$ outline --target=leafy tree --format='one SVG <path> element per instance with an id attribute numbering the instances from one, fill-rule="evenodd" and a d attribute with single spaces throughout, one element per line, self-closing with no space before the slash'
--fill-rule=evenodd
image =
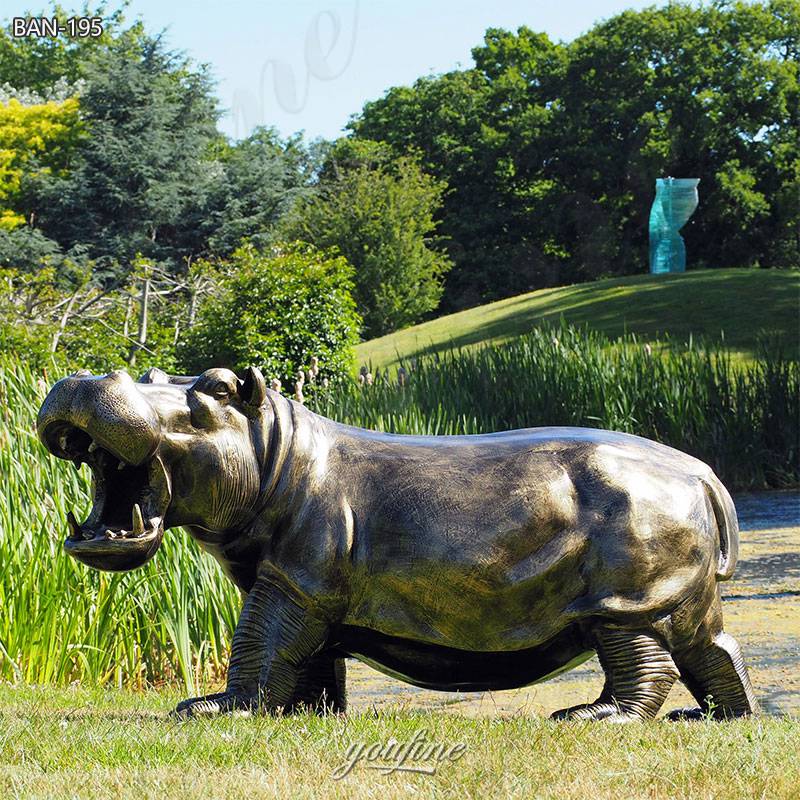
<path id="1" fill-rule="evenodd" d="M 424 169 L 451 188 L 439 217 L 455 266 L 449 275 L 444 307 L 451 309 L 541 286 L 647 269 L 647 220 L 656 176 L 673 175 L 700 177 L 701 205 L 685 230 L 690 264 L 705 266 L 787 266 L 800 262 L 800 231 L 796 223 L 800 168 L 798 72 L 799 4 L 794 0 L 766 0 L 754 3 L 720 2 L 699 7 L 681 3 L 618 14 L 566 45 L 523 27 L 514 33 L 490 28 L 483 45 L 474 49 L 475 68 L 419 80 L 413 86 L 390 89 L 382 99 L 367 104 L 350 126 L 356 138 L 387 142 L 398 155 L 420 152 Z"/>
<path id="2" fill-rule="evenodd" d="M 258 248 L 265 247 L 273 237 L 277 223 L 306 191 L 310 163 L 299 138 L 282 141 L 274 129 L 258 128 L 248 137 L 234 144 L 221 141 L 214 147 L 213 159 L 208 162 L 209 175 L 206 195 L 195 208 L 196 224 L 190 229 L 198 232 L 207 242 L 207 253 L 224 258 L 230 256 L 245 239 Z"/>
<path id="3" fill-rule="evenodd" d="M 792 142 L 788 163 L 797 158 L 798 93 L 798 64 L 790 61 L 800 29 L 800 5 L 779 1 L 761 3 L 719 3 L 704 8 L 674 3 L 665 8 L 623 13 L 599 25 L 572 43 L 560 98 L 563 106 L 558 132 L 562 155 L 554 170 L 563 184 L 569 182 L 594 204 L 602 224 L 614 233 L 609 256 L 626 271 L 644 268 L 648 216 L 654 178 L 660 174 L 700 177 L 701 205 L 686 230 L 689 259 L 702 265 L 779 265 L 787 262 L 776 259 L 773 193 L 791 179 L 791 164 L 776 162 L 774 152 Z"/>
<path id="4" fill-rule="evenodd" d="M 152 260 L 179 265 L 186 254 L 188 212 L 208 183 L 208 166 L 202 157 L 216 134 L 216 113 L 209 77 L 203 68 L 194 70 L 185 58 L 165 50 L 161 41 L 128 30 L 106 48 L 97 52 L 85 70 L 86 85 L 80 97 L 82 114 L 88 135 L 79 150 L 73 167 L 66 180 L 53 181 L 42 197 L 41 225 L 45 233 L 66 248 L 84 242 L 92 259 L 130 264 L 137 253 Z"/>
<path id="5" fill-rule="evenodd" d="M 441 203 L 446 186 L 424 172 L 413 158 L 403 157 L 392 160 L 390 150 L 371 143 L 343 141 L 330 154 L 315 194 L 301 201 L 284 226 L 291 237 L 308 241 L 321 248 L 337 248 L 355 268 L 355 295 L 368 335 L 375 336 L 412 324 L 437 307 L 442 291 L 442 278 L 450 267 L 449 258 L 436 247 L 434 216 Z"/>
<path id="6" fill-rule="evenodd" d="M 64 254 L 57 242 L 47 238 L 38 230 L 22 224 L 9 230 L 0 227 L 0 268 L 11 268 L 29 272 L 35 271 L 46 263 L 52 265 L 56 264 L 63 260 Z"/>
<path id="7" fill-rule="evenodd" d="M 47 175 L 62 176 L 81 137 L 81 125 L 77 98 L 72 97 L 61 102 L 38 102 L 26 106 L 13 97 L 0 104 L 0 228 L 10 230 L 28 221 L 32 226 L 34 212 L 25 201 L 26 185 Z"/>
<path id="8" fill-rule="evenodd" d="M 184 371 L 193 374 L 214 366 L 225 366 L 237 371 L 256 364 L 270 377 L 279 379 L 288 386 L 299 369 L 310 365 L 312 357 L 318 358 L 322 376 L 334 378 L 347 374 L 352 366 L 352 347 L 357 341 L 361 322 L 352 297 L 352 268 L 343 257 L 322 251 L 304 243 L 278 243 L 263 252 L 248 244 L 237 249 L 222 269 L 218 291 L 199 306 L 195 323 L 183 336 L 178 349 L 178 361 Z"/>
<path id="9" fill-rule="evenodd" d="M 396 155 L 412 153 L 426 172 L 447 184 L 448 192 L 443 195 L 441 209 L 436 216 L 441 222 L 440 232 L 450 257 L 457 267 L 448 274 L 443 309 L 478 304 L 490 289 L 484 277 L 506 266 L 498 252 L 504 249 L 502 203 L 498 200 L 494 175 L 496 157 L 492 131 L 488 127 L 488 87 L 486 78 L 474 70 L 418 79 L 412 87 L 393 87 L 381 99 L 367 103 L 362 113 L 348 125 L 358 139 L 388 143 Z"/>
<path id="10" fill-rule="evenodd" d="M 104 50 L 121 35 L 126 2 L 119 9 L 109 12 L 105 3 L 90 5 L 87 1 L 75 15 L 54 2 L 50 9 L 30 16 L 56 16 L 62 24 L 70 17 L 77 15 L 102 18 L 103 32 L 100 36 L 84 37 L 15 37 L 11 35 L 10 23 L 0 29 L 0 81 L 18 90 L 24 87 L 38 94 L 47 94 L 61 81 L 73 86 L 86 76 L 85 71 L 94 54 Z M 128 30 L 139 35 L 143 34 L 143 25 L 136 21 Z"/>

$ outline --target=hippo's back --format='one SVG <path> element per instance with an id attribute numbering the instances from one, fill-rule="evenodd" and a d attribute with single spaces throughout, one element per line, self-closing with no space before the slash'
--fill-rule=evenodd
<path id="1" fill-rule="evenodd" d="M 603 446 L 624 448 L 632 458 L 636 452 L 642 460 L 663 459 L 693 473 L 704 474 L 710 468 L 701 461 L 679 450 L 649 439 L 631 434 L 594 428 L 572 427 L 537 427 L 483 434 L 430 436 L 385 433 L 346 425 L 334 424 L 334 436 L 360 443 L 364 449 L 377 453 L 388 447 L 396 455 L 411 455 L 418 452 L 421 457 L 430 457 L 434 453 L 440 453 L 456 460 L 466 454 L 499 457 L 521 451 L 584 451 Z"/>

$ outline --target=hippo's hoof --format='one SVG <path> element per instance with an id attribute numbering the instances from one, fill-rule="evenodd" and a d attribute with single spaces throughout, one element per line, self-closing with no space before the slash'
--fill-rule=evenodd
<path id="1" fill-rule="evenodd" d="M 601 720 L 611 723 L 625 723 L 643 720 L 640 716 L 626 711 L 612 703 L 594 703 L 576 706 L 557 711 L 552 714 L 550 719 L 560 721 L 597 721 Z"/>
<path id="2" fill-rule="evenodd" d="M 248 715 L 258 707 L 258 699 L 224 692 L 185 700 L 178 704 L 173 713 L 176 717 L 184 719 L 189 718 L 211 717 L 234 712 L 244 715 Z"/>
<path id="3" fill-rule="evenodd" d="M 695 721 L 710 718 L 710 713 L 699 707 L 687 707 L 673 710 L 666 714 L 664 719 L 671 722 L 680 721 Z"/>
<path id="4" fill-rule="evenodd" d="M 722 708 L 718 709 L 695 707 L 686 707 L 688 708 L 675 709 L 664 716 L 665 719 L 672 722 L 679 721 L 720 720 L 727 720 L 749 716 L 751 716 L 754 712 L 748 709 L 736 709 Z"/>

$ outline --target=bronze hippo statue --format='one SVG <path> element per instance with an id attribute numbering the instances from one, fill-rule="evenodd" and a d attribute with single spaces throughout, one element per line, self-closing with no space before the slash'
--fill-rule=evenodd
<path id="1" fill-rule="evenodd" d="M 268 389 L 259 370 L 250 368 L 241 380 L 228 369 L 211 369 L 196 378 L 179 378 L 151 369 L 137 382 L 120 370 L 101 377 L 81 371 L 56 383 L 37 416 L 39 436 L 52 455 L 90 466 L 94 476 L 94 508 L 81 525 L 70 512 L 66 552 L 95 569 L 133 570 L 155 555 L 167 527 L 183 526 L 216 559 L 246 598 L 233 639 L 226 691 L 182 702 L 176 711 L 187 716 L 235 710 L 345 710 L 345 656 L 352 656 L 408 683 L 439 690 L 500 690 L 532 684 L 569 669 L 597 653 L 607 681 L 597 701 L 557 712 L 556 718 L 622 721 L 654 718 L 678 677 L 700 703 L 683 715 L 740 716 L 756 711 L 754 695 L 737 642 L 723 630 L 718 582 L 731 578 L 737 560 L 738 525 L 731 497 L 707 465 L 681 452 L 634 435 L 583 428 L 539 428 L 473 436 L 420 437 L 384 434 L 337 424 Z"/>

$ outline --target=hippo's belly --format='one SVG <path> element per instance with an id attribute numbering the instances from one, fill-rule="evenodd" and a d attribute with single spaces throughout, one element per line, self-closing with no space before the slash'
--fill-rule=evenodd
<path id="1" fill-rule="evenodd" d="M 551 639 L 538 646 L 511 651 L 491 652 L 464 650 L 395 637 L 352 626 L 338 626 L 332 633 L 333 648 L 343 655 L 352 656 L 369 664 L 383 673 L 420 687 L 442 691 L 490 691 L 516 688 L 548 679 L 561 672 L 571 669 L 591 657 L 594 652 L 586 643 L 578 627 L 570 626 Z"/>
<path id="2" fill-rule="evenodd" d="M 524 544 L 518 540 L 526 535 L 519 531 L 498 537 L 484 548 L 445 549 L 441 554 L 407 539 L 403 545 L 395 538 L 391 551 L 356 569 L 353 580 L 354 593 L 342 623 L 395 637 L 464 650 L 489 652 L 519 650 L 536 646 L 549 639 L 578 617 L 570 608 L 587 590 L 587 582 L 581 568 L 590 542 L 585 535 L 570 529 L 558 533 L 540 546 L 529 537 Z"/>

